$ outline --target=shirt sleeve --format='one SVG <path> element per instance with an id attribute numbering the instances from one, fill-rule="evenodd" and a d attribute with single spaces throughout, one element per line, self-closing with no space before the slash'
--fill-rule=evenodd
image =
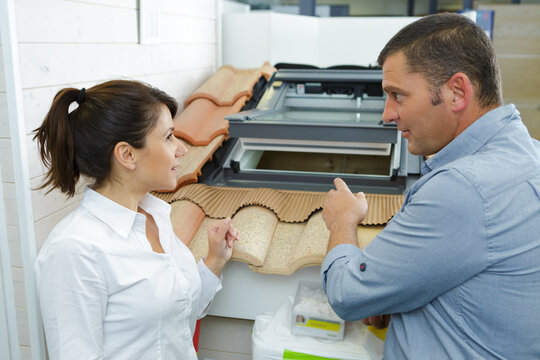
<path id="1" fill-rule="evenodd" d="M 199 260 L 198 265 L 198 269 L 201 279 L 201 295 L 199 308 L 197 309 L 198 313 L 198 318 L 204 317 L 207 313 L 216 293 L 222 288 L 222 282 L 223 276 L 218 277 L 205 265 L 204 258 Z"/>
<path id="2" fill-rule="evenodd" d="M 338 245 L 328 253 L 321 268 L 321 278 L 324 290 L 332 307 L 339 316 L 347 320 L 356 320 L 376 315 L 411 311 L 426 304 L 439 295 L 457 286 L 486 268 L 488 248 L 486 230 L 484 202 L 473 184 L 457 170 L 440 172 L 433 176 L 414 192 L 400 211 L 363 251 L 352 245 Z"/>
<path id="3" fill-rule="evenodd" d="M 94 254 L 84 253 L 58 253 L 36 263 L 38 291 L 49 356 L 51 360 L 56 359 L 101 359 L 103 355 L 103 331 L 102 327 L 108 295 L 106 285 Z"/>

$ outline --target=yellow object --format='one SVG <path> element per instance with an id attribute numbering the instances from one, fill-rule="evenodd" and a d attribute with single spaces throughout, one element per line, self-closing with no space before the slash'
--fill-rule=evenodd
<path id="1" fill-rule="evenodd" d="M 384 341 L 386 336 L 387 328 L 381 329 L 376 329 L 376 328 L 372 326 L 368 326 L 368 330 L 370 331 L 376 336 L 380 339 Z"/>

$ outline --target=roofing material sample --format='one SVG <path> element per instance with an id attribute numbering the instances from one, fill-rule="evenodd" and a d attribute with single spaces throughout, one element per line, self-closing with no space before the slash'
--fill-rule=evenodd
<path id="1" fill-rule="evenodd" d="M 322 211 L 318 211 L 309 218 L 305 225 L 303 233 L 296 243 L 295 247 L 291 252 L 289 257 L 282 266 L 283 270 L 291 273 L 302 267 L 318 264 L 319 266 L 323 261 L 326 254 L 330 233 L 326 226 L 322 217 Z M 264 271 L 261 268 L 259 272 Z"/>
<path id="2" fill-rule="evenodd" d="M 212 140 L 207 146 L 192 146 L 181 140 L 185 147 L 187 148 L 187 152 L 180 159 L 180 164 L 177 168 L 177 184 L 176 188 L 172 191 L 176 191 L 184 185 L 197 182 L 198 176 L 201 176 L 201 169 L 204 164 L 211 159 L 216 149 L 220 147 L 225 139 L 224 135 L 220 135 Z M 171 190 L 158 190 L 159 193 L 170 193 Z"/>
<path id="3" fill-rule="evenodd" d="M 208 217 L 221 218 L 232 217 L 241 207 L 249 205 L 259 205 L 273 210 L 280 221 L 289 222 L 304 222 L 315 211 L 322 208 L 327 192 L 318 192 L 283 190 L 264 188 L 213 187 L 202 184 L 189 184 L 172 193 L 157 194 L 161 199 L 170 203 L 177 200 L 189 200 L 200 206 Z M 366 194 L 369 210 L 366 218 L 362 221 L 361 225 L 372 225 L 385 224 L 402 206 L 404 199 L 404 195 L 372 194 Z"/>
<path id="4" fill-rule="evenodd" d="M 171 212 L 170 217 L 175 220 L 172 224 L 173 230 L 178 238 L 188 246 L 205 218 L 205 214 L 199 206 L 192 202 L 185 200 L 177 201 L 171 204 Z"/>
<path id="5" fill-rule="evenodd" d="M 267 258 L 262 266 L 249 266 L 253 272 L 268 274 L 290 275 L 302 268 L 310 266 L 320 266 L 326 256 L 329 239 L 329 231 L 326 227 L 322 218 L 322 210 L 311 216 L 309 222 L 299 223 L 279 223 L 276 232 L 281 224 L 296 225 L 299 227 L 292 229 L 283 227 L 283 231 L 292 231 L 286 235 L 287 240 L 273 238 Z M 363 226 L 359 225 L 357 230 L 358 244 L 361 249 L 364 249 L 385 226 Z M 301 234 L 294 239 L 292 236 L 301 232 Z"/>
<path id="6" fill-rule="evenodd" d="M 274 213 L 269 209 L 259 206 L 250 206 L 242 209 L 233 217 L 232 222 L 235 227 L 240 233 L 240 239 L 235 242 L 232 258 L 257 266 L 262 266 L 263 264 L 278 221 Z"/>
<path id="7" fill-rule="evenodd" d="M 241 96 L 233 104 L 226 106 L 217 105 L 213 102 L 207 99 L 203 98 L 194 99 L 176 118 L 174 122 L 174 135 L 189 142 L 190 144 L 200 146 L 208 145 L 217 135 L 224 135 L 228 136 L 228 130 L 229 124 L 224 116 L 239 112 L 247 101 L 247 96 Z"/>
<path id="8" fill-rule="evenodd" d="M 196 99 L 204 98 L 210 100 L 215 104 L 219 106 L 230 106 L 237 102 L 240 97 L 245 96 L 249 99 L 253 94 L 253 87 L 262 75 L 268 80 L 277 69 L 272 66 L 266 61 L 261 67 L 250 69 L 237 69 L 230 65 L 225 65 L 221 67 L 207 80 L 198 88 L 194 92 L 185 102 L 186 107 Z"/>
<path id="9" fill-rule="evenodd" d="M 325 257 L 329 239 L 329 232 L 325 225 L 321 210 L 311 216 L 309 220 L 301 223 L 288 223 L 279 221 L 272 215 L 270 210 L 257 206 L 248 206 L 240 211 L 232 220 L 240 232 L 240 239 L 235 244 L 232 259 L 248 263 L 250 268 L 254 272 L 268 274 L 290 275 L 300 268 L 321 265 Z M 208 253 L 207 227 L 214 222 L 219 220 L 206 217 L 202 222 L 189 246 L 197 261 Z M 359 247 L 363 249 L 385 226 L 358 226 L 357 234 Z"/>

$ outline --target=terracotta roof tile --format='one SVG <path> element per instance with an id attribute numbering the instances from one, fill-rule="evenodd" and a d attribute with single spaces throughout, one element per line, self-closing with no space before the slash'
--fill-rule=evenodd
<path id="1" fill-rule="evenodd" d="M 266 61 L 261 67 L 250 69 L 237 69 L 228 64 L 221 67 L 192 94 L 185 102 L 186 106 L 190 104 L 196 99 L 204 98 L 210 100 L 215 104 L 219 106 L 230 106 L 237 102 L 240 97 L 245 96 L 249 99 L 253 94 L 253 87 L 262 75 L 268 80 L 277 70 Z"/>
<path id="2" fill-rule="evenodd" d="M 220 135 L 215 138 L 206 146 L 193 146 L 180 139 L 188 150 L 186 154 L 181 158 L 179 167 L 177 169 L 177 185 L 175 189 L 163 190 L 157 190 L 156 193 L 170 193 L 176 191 L 184 185 L 197 182 L 198 176 L 201 176 L 201 169 L 204 164 L 211 159 L 213 154 L 222 144 L 225 139 L 225 135 Z"/>
<path id="3" fill-rule="evenodd" d="M 211 101 L 203 98 L 195 100 L 180 113 L 175 120 L 175 125 L 174 135 L 189 142 L 190 144 L 200 146 L 208 145 L 216 136 L 223 135 L 228 136 L 228 122 L 224 117 L 228 115 L 239 112 L 247 100 L 247 96 L 242 96 L 233 104 L 229 106 L 218 106 Z"/>
<path id="4" fill-rule="evenodd" d="M 197 232 L 205 218 L 205 214 L 199 206 L 189 201 L 186 200 L 182 201 L 175 201 L 171 206 L 171 218 L 176 220 L 172 223 L 173 229 L 178 238 L 188 246 L 196 232 Z"/>

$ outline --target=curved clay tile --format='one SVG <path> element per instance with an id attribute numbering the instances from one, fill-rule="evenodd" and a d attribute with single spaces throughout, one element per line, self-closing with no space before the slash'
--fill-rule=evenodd
<path id="1" fill-rule="evenodd" d="M 164 201 L 170 202 L 181 199 L 192 201 L 200 206 L 209 217 L 218 218 L 232 217 L 240 208 L 250 205 L 259 205 L 271 209 L 276 214 L 280 221 L 289 222 L 304 222 L 315 211 L 322 208 L 327 193 L 319 192 L 298 191 L 263 188 L 214 187 L 201 184 L 189 184 L 172 193 L 159 195 Z M 366 194 L 366 199 L 368 203 L 368 213 L 361 225 L 375 225 L 387 223 L 401 207 L 405 197 L 401 195 L 373 194 Z"/>
<path id="2" fill-rule="evenodd" d="M 237 69 L 230 65 L 225 65 L 221 67 L 208 79 L 198 88 L 194 92 L 186 101 L 185 104 L 187 106 L 197 99 L 206 99 L 211 101 L 218 106 L 232 106 L 241 96 L 246 96 L 249 101 L 253 94 L 253 87 L 262 75 L 268 80 L 277 70 L 266 61 L 261 67 L 250 69 Z"/>
<path id="3" fill-rule="evenodd" d="M 223 135 L 228 136 L 228 130 L 229 124 L 224 116 L 239 112 L 247 100 L 246 95 L 238 99 L 232 106 L 218 106 L 211 101 L 206 99 L 196 99 L 179 114 L 174 123 L 174 135 L 189 142 L 190 144 L 198 146 L 204 146 L 209 144 L 216 136 Z"/>
<path id="4" fill-rule="evenodd" d="M 220 147 L 225 139 L 224 135 L 220 135 L 215 138 L 206 146 L 192 146 L 180 139 L 187 149 L 187 153 L 182 156 L 179 167 L 177 169 L 177 184 L 175 189 L 167 190 L 157 190 L 156 193 L 170 193 L 176 191 L 183 186 L 190 183 L 195 183 L 201 174 L 201 169 L 204 164 L 211 159 L 213 154 L 219 146 Z M 154 194 L 159 197 L 161 196 Z"/>
<path id="5" fill-rule="evenodd" d="M 186 200 L 182 201 L 176 201 L 171 204 L 171 220 L 174 233 L 187 246 L 189 246 L 190 242 L 205 218 L 205 214 L 200 207 L 189 201 Z"/>
<path id="6" fill-rule="evenodd" d="M 286 275 L 290 275 L 300 268 L 321 265 L 326 253 L 329 240 L 329 232 L 324 223 L 321 211 L 316 212 L 306 221 L 299 223 L 287 223 L 278 221 L 274 213 L 267 209 L 259 206 L 248 206 L 239 211 L 232 219 L 233 223 L 240 233 L 240 239 L 235 242 L 232 259 L 248 263 L 251 270 L 258 273 Z M 192 227 L 191 231 L 195 233 L 189 247 L 197 261 L 208 254 L 208 227 L 220 219 L 205 217 L 197 226 L 196 222 L 200 219 L 192 220 Z M 359 225 L 357 231 L 358 243 L 360 248 L 365 248 L 385 226 L 365 226 Z M 176 207 L 177 211 L 170 216 L 179 217 L 189 217 L 187 213 L 194 210 L 187 205 L 183 203 Z M 180 225 L 181 221 L 177 219 L 172 219 L 176 230 Z M 183 224 L 190 226 L 186 219 Z"/>
<path id="7" fill-rule="evenodd" d="M 250 206 L 240 210 L 232 219 L 232 223 L 240 234 L 240 238 L 235 242 L 233 250 L 232 258 L 238 260 L 243 261 L 256 266 L 262 266 L 265 260 L 266 255 L 272 239 L 278 220 L 274 213 L 266 208 L 259 206 Z"/>
<path id="8" fill-rule="evenodd" d="M 329 235 L 327 231 L 323 231 L 320 223 L 321 219 L 317 217 L 318 212 L 312 216 L 312 223 L 306 222 L 293 224 L 279 222 L 276 228 L 275 234 L 273 239 L 263 266 L 257 266 L 249 265 L 250 269 L 254 272 L 266 274 L 290 275 L 302 268 L 310 266 L 320 266 L 326 254 L 326 250 L 329 240 Z M 384 229 L 384 226 L 364 226 L 360 225 L 357 229 L 357 235 L 359 247 L 363 249 L 375 238 L 378 233 Z M 296 225 L 298 228 L 283 227 L 283 225 Z M 316 242 L 315 246 L 310 246 L 310 239 Z"/>

